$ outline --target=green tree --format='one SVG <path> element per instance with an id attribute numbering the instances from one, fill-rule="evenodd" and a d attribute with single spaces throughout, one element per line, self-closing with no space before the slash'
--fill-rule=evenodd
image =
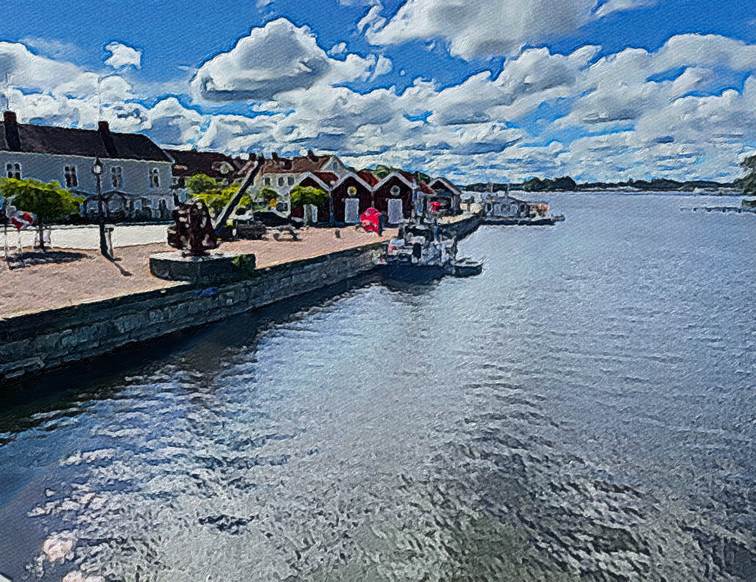
<path id="1" fill-rule="evenodd" d="M 213 215 L 219 214 L 231 200 L 238 191 L 239 186 L 234 184 L 228 185 L 209 176 L 202 174 L 198 174 L 189 178 L 187 182 L 187 189 L 192 199 L 203 201 Z M 246 193 L 238 204 L 241 206 L 251 206 L 252 202 L 251 197 Z"/>
<path id="2" fill-rule="evenodd" d="M 321 207 L 327 203 L 328 199 L 328 195 L 323 189 L 307 186 L 295 186 L 290 193 L 292 207 L 300 207 L 309 204 Z"/>
<path id="3" fill-rule="evenodd" d="M 211 177 L 204 174 L 196 174 L 189 178 L 186 183 L 189 194 L 193 196 L 219 190 L 221 186 L 218 181 Z"/>
<path id="4" fill-rule="evenodd" d="M 69 191 L 61 187 L 58 182 L 46 183 L 32 179 L 23 179 L 1 178 L 0 183 L 0 191 L 16 208 L 35 214 L 39 231 L 40 249 L 45 251 L 43 232 L 44 226 L 78 213 L 82 198 L 76 196 Z"/>
<path id="5" fill-rule="evenodd" d="M 275 204 L 279 197 L 279 195 L 277 191 L 269 187 L 265 187 L 258 192 L 256 199 L 263 201 L 265 206 L 268 207 Z"/>
<path id="6" fill-rule="evenodd" d="M 742 187 L 744 194 L 749 195 L 756 194 L 756 155 L 747 156 L 741 163 L 741 167 L 746 171 L 746 176 L 739 181 L 739 182 Z"/>

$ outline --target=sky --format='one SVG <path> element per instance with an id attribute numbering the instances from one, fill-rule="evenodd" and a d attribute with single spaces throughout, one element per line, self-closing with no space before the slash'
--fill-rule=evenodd
<path id="1" fill-rule="evenodd" d="M 0 19 L 0 106 L 16 111 L 21 122 L 94 128 L 99 118 L 109 121 L 113 130 L 146 133 L 161 145 L 238 153 L 299 154 L 309 150 L 335 153 L 359 169 L 380 163 L 447 176 L 462 183 L 570 175 L 581 181 L 663 178 L 731 180 L 740 176 L 739 160 L 756 150 L 756 2 L 724 0 L 445 0 L 99 0 L 0 0 L 0 13 L 14 17 Z"/>

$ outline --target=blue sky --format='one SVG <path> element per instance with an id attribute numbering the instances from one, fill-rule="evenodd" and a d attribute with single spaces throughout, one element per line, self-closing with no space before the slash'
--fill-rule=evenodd
<path id="1" fill-rule="evenodd" d="M 23 121 L 92 127 L 101 115 L 122 131 L 143 131 L 166 145 L 222 150 L 295 153 L 309 148 L 342 154 L 348 162 L 361 167 L 380 162 L 447 174 L 461 181 L 522 179 L 534 175 L 572 175 L 586 180 L 652 177 L 731 179 L 739 174 L 738 160 L 756 148 L 756 3 L 703 0 L 467 0 L 291 0 L 101 1 L 0 1 L 1 13 L 15 15 L 0 22 L 0 74 L 11 79 L 4 92 Z"/>

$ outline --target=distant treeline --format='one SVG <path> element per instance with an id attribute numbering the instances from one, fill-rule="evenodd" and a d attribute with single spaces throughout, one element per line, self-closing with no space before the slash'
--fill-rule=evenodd
<path id="1" fill-rule="evenodd" d="M 631 180 L 624 182 L 600 182 L 578 183 L 571 177 L 567 176 L 554 179 L 533 178 L 521 183 L 495 183 L 491 184 L 485 183 L 476 183 L 465 186 L 468 191 L 484 192 L 490 189 L 494 191 L 502 191 L 508 188 L 534 192 L 630 189 L 644 191 L 691 191 L 697 189 L 705 189 L 714 190 L 740 187 L 739 181 L 732 183 L 722 183 L 713 181 L 697 180 L 683 182 L 666 179 L 640 180 Z"/>

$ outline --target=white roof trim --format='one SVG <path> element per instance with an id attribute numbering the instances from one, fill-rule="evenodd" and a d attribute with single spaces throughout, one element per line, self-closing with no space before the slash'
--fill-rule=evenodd
<path id="1" fill-rule="evenodd" d="M 393 177 L 398 177 L 402 181 L 409 187 L 412 189 L 416 189 L 417 185 L 410 182 L 399 172 L 392 172 L 387 175 L 384 179 L 378 182 L 374 188 L 375 192 Z"/>
<path id="2" fill-rule="evenodd" d="M 433 189 L 433 184 L 437 182 L 441 182 L 451 191 L 455 194 L 461 195 L 462 193 L 460 189 L 453 184 L 447 179 L 443 177 L 437 177 L 430 181 L 429 186 Z"/>
<path id="3" fill-rule="evenodd" d="M 327 184 L 321 179 L 313 173 L 308 171 L 299 175 L 296 180 L 294 186 L 300 185 L 302 181 L 309 177 L 311 178 L 320 184 L 326 192 L 330 193 L 333 186 Z"/>
<path id="4" fill-rule="evenodd" d="M 356 180 L 368 189 L 368 191 L 373 192 L 373 188 L 363 179 L 355 172 L 350 171 L 341 177 L 337 182 L 333 184 L 332 188 L 336 188 L 338 186 L 348 178 L 351 177 L 355 178 Z"/>

